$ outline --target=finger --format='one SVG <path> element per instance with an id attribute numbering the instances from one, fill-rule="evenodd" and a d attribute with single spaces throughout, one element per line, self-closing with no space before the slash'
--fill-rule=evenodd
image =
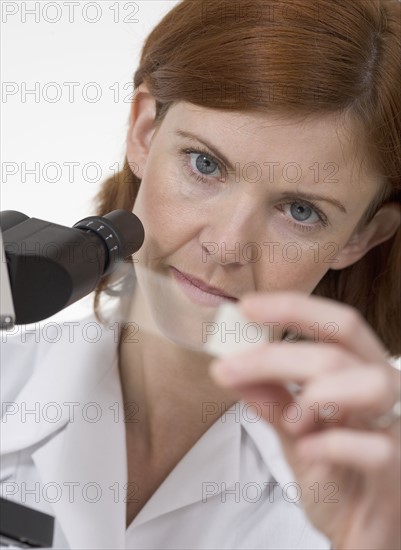
<path id="1" fill-rule="evenodd" d="M 267 382 L 282 383 L 294 381 L 298 383 L 305 383 L 314 378 L 322 376 L 324 372 L 340 369 L 351 368 L 362 363 L 359 358 L 338 346 L 331 344 L 315 344 L 308 342 L 301 342 L 296 345 L 293 343 L 280 342 L 261 345 L 251 351 L 230 354 L 220 359 L 212 361 L 210 365 L 210 371 L 215 380 L 223 385 L 232 386 L 248 383 Z"/>
<path id="2" fill-rule="evenodd" d="M 368 473 L 385 471 L 390 468 L 395 472 L 399 471 L 400 453 L 397 443 L 393 441 L 385 434 L 360 431 L 344 428 L 334 428 L 330 430 L 317 432 L 302 437 L 296 444 L 295 448 L 298 456 L 308 460 L 326 461 L 337 465 L 349 466 Z"/>
<path id="3" fill-rule="evenodd" d="M 388 360 L 388 353 L 373 330 L 356 309 L 331 299 L 315 296 L 310 296 L 300 292 L 289 291 L 287 292 L 277 292 L 250 294 L 244 296 L 239 305 L 242 313 L 250 319 L 257 322 L 277 322 L 281 325 L 292 323 L 299 325 L 304 337 L 328 343 L 339 343 L 365 360 L 377 362 Z"/>
<path id="4" fill-rule="evenodd" d="M 368 427 L 368 421 L 388 412 L 399 398 L 400 392 L 400 379 L 389 369 L 384 365 L 373 365 L 368 367 L 354 366 L 349 369 L 326 372 L 322 377 L 316 378 L 304 387 L 302 394 L 297 397 L 298 403 L 304 414 L 297 424 L 290 425 L 288 429 L 299 434 L 317 427 L 329 427 L 334 423 L 360 427 Z M 322 426 L 317 426 L 318 422 Z"/>

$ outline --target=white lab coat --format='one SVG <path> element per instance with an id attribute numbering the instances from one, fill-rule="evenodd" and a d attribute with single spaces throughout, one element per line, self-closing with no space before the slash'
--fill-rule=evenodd
<path id="1" fill-rule="evenodd" d="M 2 396 L 1 495 L 55 516 L 54 548 L 98 549 L 154 548 L 244 548 L 325 550 L 330 548 L 329 540 L 312 526 L 302 508 L 293 475 L 282 453 L 279 440 L 272 426 L 259 417 L 257 409 L 245 408 L 242 401 L 235 405 L 213 424 L 174 468 L 127 529 L 124 493 L 127 481 L 127 470 L 121 387 L 117 364 L 117 338 L 115 328 L 102 327 L 90 313 L 75 325 L 46 323 L 30 334 L 21 329 L 13 337 L 3 333 L 1 382 Z M 130 498 L 135 498 L 135 487 L 129 489 Z M 205 411 L 214 404 L 205 404 Z"/>

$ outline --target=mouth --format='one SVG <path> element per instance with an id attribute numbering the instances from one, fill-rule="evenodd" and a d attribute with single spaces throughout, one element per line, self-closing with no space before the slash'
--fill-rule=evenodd
<path id="1" fill-rule="evenodd" d="M 213 306 L 217 306 L 226 301 L 238 302 L 238 298 L 227 294 L 219 288 L 213 287 L 201 280 L 189 274 L 181 272 L 172 266 L 170 266 L 171 271 L 175 279 L 187 296 L 188 296 L 194 301 L 203 305 Z"/>

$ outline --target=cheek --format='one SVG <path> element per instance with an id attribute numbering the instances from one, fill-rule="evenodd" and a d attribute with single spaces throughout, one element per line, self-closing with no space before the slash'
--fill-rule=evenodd
<path id="1" fill-rule="evenodd" d="M 151 257 L 158 257 L 171 252 L 183 245 L 196 235 L 201 225 L 201 211 L 198 203 L 186 200 L 182 193 L 182 175 L 178 174 L 175 167 L 169 165 L 169 158 L 161 159 L 150 155 L 144 173 L 133 211 L 141 220 L 145 229 L 145 243 L 137 254 L 143 257 L 146 249 Z"/>
<path id="2" fill-rule="evenodd" d="M 287 242 L 273 248 L 271 247 L 266 249 L 260 259 L 260 268 L 258 269 L 257 286 L 258 290 L 266 291 L 285 290 L 298 290 L 310 294 L 327 272 L 332 264 L 326 261 L 331 257 L 326 249 L 326 245 L 319 243 L 313 243 L 301 247 L 299 243 Z M 323 254 L 321 249 L 325 249 Z"/>

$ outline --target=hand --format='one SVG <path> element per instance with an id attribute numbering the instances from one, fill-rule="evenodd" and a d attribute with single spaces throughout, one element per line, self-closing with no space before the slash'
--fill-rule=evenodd
<path id="1" fill-rule="evenodd" d="M 297 323 L 302 329 L 302 336 L 316 341 L 280 342 L 260 344 L 252 350 L 231 355 L 211 363 L 211 374 L 217 383 L 237 390 L 243 398 L 258 403 L 263 413 L 263 418 L 273 425 L 280 439 L 284 454 L 302 491 L 301 503 L 311 522 L 330 539 L 335 550 L 401 549 L 400 521 L 401 491 L 401 424 L 399 420 L 387 428 L 372 428 L 372 419 L 387 413 L 401 397 L 401 373 L 388 363 L 388 354 L 372 329 L 355 309 L 331 300 L 295 292 L 276 292 L 247 295 L 239 304 L 243 314 L 253 322 Z M 301 413 L 299 422 L 291 422 L 282 411 L 291 401 Z M 290 381 L 300 384 L 302 390 L 294 396 L 285 388 Z M 328 500 L 323 497 L 331 491 L 321 494 L 326 486 L 338 488 L 338 493 Z M 321 493 L 320 499 L 310 487 L 317 483 Z M 279 403 L 272 416 L 270 402 Z M 339 328 L 333 344 L 333 328 L 336 324 Z"/>

